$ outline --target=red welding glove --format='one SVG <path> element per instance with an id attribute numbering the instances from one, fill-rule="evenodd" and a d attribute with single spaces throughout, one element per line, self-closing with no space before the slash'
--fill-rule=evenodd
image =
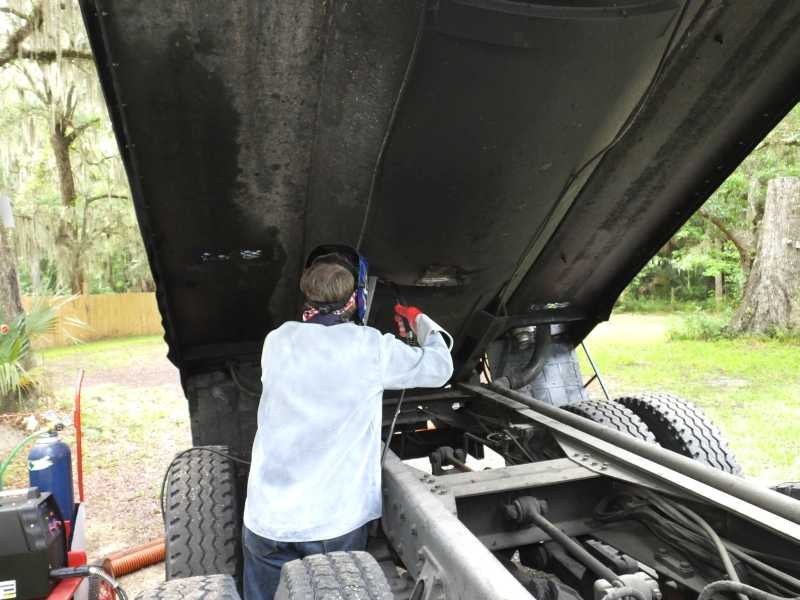
<path id="1" fill-rule="evenodd" d="M 452 336 L 418 308 L 413 306 L 405 306 L 398 303 L 395 307 L 395 318 L 401 338 L 406 338 L 405 327 L 406 321 L 412 329 L 420 345 L 424 346 L 429 335 L 433 332 L 437 332 L 442 335 L 449 349 L 452 350 L 453 344 L 453 340 Z"/>
<path id="2" fill-rule="evenodd" d="M 412 306 L 405 306 L 398 303 L 394 306 L 395 314 L 395 320 L 400 326 L 402 319 L 405 319 L 415 334 L 417 331 L 417 318 L 423 313 L 419 308 Z"/>

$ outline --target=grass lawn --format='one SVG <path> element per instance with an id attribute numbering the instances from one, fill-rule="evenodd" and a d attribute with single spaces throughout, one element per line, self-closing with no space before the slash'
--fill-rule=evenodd
<path id="1" fill-rule="evenodd" d="M 655 315 L 632 315 L 620 314 L 596 328 L 586 342 L 612 396 L 635 391 L 663 391 L 677 394 L 700 405 L 727 437 L 746 474 L 769 483 L 800 479 L 800 346 L 784 342 L 738 341 L 667 341 L 665 333 L 671 317 Z M 583 371 L 587 378 L 591 370 L 584 356 L 580 356 Z M 601 396 L 601 390 L 597 387 L 592 390 L 592 396 Z"/>

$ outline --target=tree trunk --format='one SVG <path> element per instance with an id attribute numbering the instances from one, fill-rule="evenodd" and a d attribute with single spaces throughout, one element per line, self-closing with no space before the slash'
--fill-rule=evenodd
<path id="1" fill-rule="evenodd" d="M 79 228 L 77 224 L 75 179 L 71 162 L 70 148 L 75 138 L 66 133 L 65 116 L 57 115 L 54 120 L 50 141 L 59 178 L 59 190 L 63 209 L 56 240 L 61 256 L 58 262 L 59 280 L 60 285 L 67 288 L 74 293 L 83 293 L 84 283 L 84 277 L 82 261 L 82 246 L 79 237 Z"/>
<path id="2" fill-rule="evenodd" d="M 76 194 L 74 174 L 71 163 L 70 148 L 72 141 L 71 137 L 65 133 L 65 126 L 61 117 L 56 117 L 50 137 L 51 147 L 54 153 L 56 167 L 59 177 L 59 186 L 62 204 L 64 207 L 74 207 Z"/>
<path id="3" fill-rule="evenodd" d="M 781 177 L 769 181 L 756 257 L 746 283 L 743 300 L 733 319 L 732 325 L 735 330 L 740 332 L 769 335 L 781 331 L 800 330 L 800 177 Z"/>
<path id="4" fill-rule="evenodd" d="M 16 256 L 13 250 L 12 239 L 12 231 L 0 223 L 0 319 L 4 324 L 23 312 L 16 268 Z"/>

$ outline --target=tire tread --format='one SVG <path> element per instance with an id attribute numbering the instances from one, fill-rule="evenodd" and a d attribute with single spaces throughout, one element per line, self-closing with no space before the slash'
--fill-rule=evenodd
<path id="1" fill-rule="evenodd" d="M 647 442 L 656 443 L 656 438 L 646 423 L 633 412 L 623 405 L 603 400 L 586 400 L 563 407 L 568 411 L 636 438 Z"/>
<path id="2" fill-rule="evenodd" d="M 160 584 L 154 588 L 141 592 L 135 596 L 135 600 L 240 600 L 233 578 L 227 575 L 206 575 L 172 580 Z"/>
<path id="3" fill-rule="evenodd" d="M 166 490 L 165 525 L 166 549 L 165 567 L 167 581 L 199 575 L 226 574 L 236 577 L 240 575 L 241 563 L 241 505 L 234 462 L 222 456 L 196 448 L 175 460 L 169 472 Z M 210 446 L 211 449 L 227 453 L 228 449 L 223 446 Z"/>
<path id="4" fill-rule="evenodd" d="M 289 562 L 283 567 L 280 586 L 275 600 L 393 600 L 393 595 L 383 572 L 373 557 L 365 552 L 333 552 L 328 554 L 320 554 Z"/>
<path id="5" fill-rule="evenodd" d="M 701 409 L 692 403 L 672 394 L 657 392 L 644 392 L 615 398 L 615 402 L 633 411 L 648 425 L 655 435 L 659 444 L 666 448 L 728 473 L 740 475 L 742 470 L 721 432 Z"/>

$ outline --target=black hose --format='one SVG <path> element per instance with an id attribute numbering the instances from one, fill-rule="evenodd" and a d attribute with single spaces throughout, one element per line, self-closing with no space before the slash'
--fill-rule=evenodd
<path id="1" fill-rule="evenodd" d="M 800 596 L 789 598 L 775 595 L 746 584 L 739 582 L 721 580 L 711 583 L 704 587 L 697 600 L 709 600 L 716 594 L 723 592 L 735 592 L 738 594 L 746 594 L 754 600 L 800 600 Z"/>
<path id="2" fill-rule="evenodd" d="M 626 519 L 635 519 L 641 522 L 659 538 L 678 549 L 694 560 L 708 564 L 717 569 L 720 564 L 713 561 L 714 555 L 708 552 L 709 546 L 714 547 L 713 539 L 703 527 L 701 531 L 697 531 L 697 522 L 688 517 L 689 509 L 650 491 L 642 491 L 640 496 L 631 497 L 625 496 L 634 502 L 633 506 L 617 510 L 608 510 L 615 497 L 605 498 L 596 508 L 593 515 L 599 522 L 611 522 Z M 763 554 L 740 546 L 722 538 L 718 538 L 728 553 L 745 563 L 751 568 L 751 574 L 768 585 L 783 593 L 790 595 L 800 589 L 800 580 L 756 558 L 753 554 Z M 784 559 L 767 555 L 765 557 L 775 561 Z M 785 561 L 794 567 L 795 561 Z M 717 554 L 722 555 L 718 548 Z"/>
<path id="3" fill-rule="evenodd" d="M 754 568 L 762 571 L 772 577 L 780 580 L 800 591 L 800 580 L 752 556 L 745 551 L 735 546 L 729 542 L 725 542 L 729 552 L 741 560 L 747 563 Z"/>
<path id="4" fill-rule="evenodd" d="M 740 582 L 738 574 L 732 562 L 727 549 L 718 535 L 705 520 L 691 510 L 676 503 L 673 507 L 682 513 L 688 518 L 698 525 L 706 534 L 716 549 L 719 555 L 726 572 L 732 582 Z M 740 593 L 736 593 L 740 600 L 748 600 L 747 596 Z"/>
<path id="5" fill-rule="evenodd" d="M 507 387 L 515 390 L 523 387 L 531 383 L 539 374 L 543 370 L 550 347 L 552 338 L 550 325 L 541 325 L 536 328 L 535 337 L 535 346 L 534 351 L 529 362 L 522 370 L 517 373 L 512 373 L 497 380 L 497 384 L 501 385 L 506 382 Z"/>

